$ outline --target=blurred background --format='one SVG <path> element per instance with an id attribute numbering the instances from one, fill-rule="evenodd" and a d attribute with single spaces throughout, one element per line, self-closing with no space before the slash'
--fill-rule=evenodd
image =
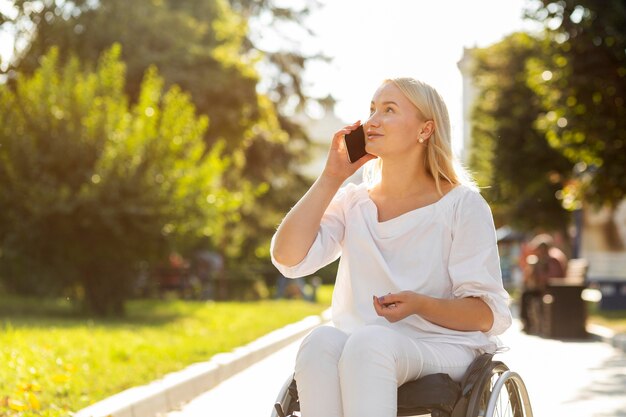
<path id="1" fill-rule="evenodd" d="M 626 6 L 622 0 L 395 1 L 265 0 L 0 0 L 0 296 L 4 318 L 35 311 L 48 303 L 74 317 L 132 317 L 136 300 L 261 300 L 291 298 L 319 301 L 320 290 L 333 282 L 336 263 L 303 280 L 286 282 L 269 262 L 269 239 L 283 216 L 321 172 L 330 138 L 339 127 L 367 117 L 370 98 L 382 80 L 394 76 L 412 76 L 436 87 L 449 105 L 455 150 L 460 160 L 472 171 L 495 215 L 505 285 L 515 298 L 521 290 L 529 242 L 536 234 L 548 234 L 567 258 L 588 260 L 587 281 L 598 290 L 601 309 L 626 310 L 626 32 Z M 5 395 L 4 410 L 15 410 L 21 406 Z M 20 412 L 37 406 L 28 395 Z M 32 386 L 21 393 L 36 393 Z"/>
<path id="2" fill-rule="evenodd" d="M 450 107 L 455 153 L 473 172 L 493 210 L 503 241 L 515 241 L 502 247 L 506 279 L 517 279 L 515 264 L 524 240 L 539 232 L 550 232 L 568 257 L 590 259 L 590 275 L 599 279 L 626 278 L 626 242 L 624 88 L 626 73 L 624 53 L 624 4 L 620 1 L 419 1 L 340 1 L 203 0 L 171 1 L 1 1 L 0 6 L 0 79 L 1 96 L 0 171 L 0 280 L 5 291 L 30 294 L 66 294 L 80 307 L 101 314 L 121 314 L 126 297 L 172 288 L 212 297 L 249 296 L 278 279 L 268 261 L 269 238 L 281 218 L 321 170 L 330 137 L 341 126 L 367 117 L 368 102 L 379 83 L 386 77 L 404 75 L 425 80 L 439 90 Z M 216 288 L 203 288 L 211 273 Z M 332 280 L 332 267 L 322 278 Z"/>

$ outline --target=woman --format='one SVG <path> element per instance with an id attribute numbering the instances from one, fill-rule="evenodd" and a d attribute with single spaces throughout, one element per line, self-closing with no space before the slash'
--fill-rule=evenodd
<path id="1" fill-rule="evenodd" d="M 373 96 L 369 119 L 364 123 L 367 155 L 352 165 L 348 161 L 342 137 L 358 127 L 358 122 L 337 132 L 334 136 L 324 171 L 310 189 L 285 217 L 273 238 L 271 250 L 273 262 L 286 277 L 306 276 L 341 256 L 332 302 L 333 326 L 322 326 L 306 337 L 297 355 L 295 371 L 303 417 L 390 417 L 396 415 L 397 386 L 428 374 L 445 372 L 458 381 L 477 354 L 497 349 L 495 336 L 505 331 L 511 323 L 507 294 L 502 286 L 493 220 L 488 205 L 453 161 L 448 113 L 442 98 L 432 87 L 413 78 L 385 80 Z M 360 185 L 340 185 L 368 160 L 367 181 Z"/>

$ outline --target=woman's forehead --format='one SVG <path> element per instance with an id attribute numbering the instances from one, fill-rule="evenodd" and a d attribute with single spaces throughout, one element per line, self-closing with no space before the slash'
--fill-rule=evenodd
<path id="1" fill-rule="evenodd" d="M 399 105 L 406 104 L 410 104 L 409 100 L 405 96 L 399 88 L 392 82 L 386 82 L 379 87 L 374 94 L 372 98 L 372 103 L 375 104 L 383 103 L 388 101 L 392 101 Z"/>

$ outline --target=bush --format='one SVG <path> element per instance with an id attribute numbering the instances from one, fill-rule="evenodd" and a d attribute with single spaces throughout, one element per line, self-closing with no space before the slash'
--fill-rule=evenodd
<path id="1" fill-rule="evenodd" d="M 221 157 L 219 144 L 207 150 L 202 139 L 209 122 L 205 116 L 197 117 L 189 97 L 176 86 L 163 93 L 163 82 L 153 67 L 146 72 L 137 103 L 131 106 L 124 92 L 125 66 L 120 60 L 120 46 L 115 45 L 102 55 L 95 71 L 83 70 L 77 58 L 60 65 L 57 50 L 53 49 L 41 59 L 41 65 L 32 76 L 21 76 L 11 85 L 0 85 L 0 207 L 0 273 L 7 288 L 22 293 L 61 293 L 78 298 L 87 309 L 99 314 L 122 314 L 124 301 L 130 294 L 139 261 L 157 259 L 173 248 L 183 250 L 200 239 L 219 242 L 226 222 L 237 216 L 236 210 L 247 197 L 246 189 L 228 193 L 220 184 L 228 162 Z"/>

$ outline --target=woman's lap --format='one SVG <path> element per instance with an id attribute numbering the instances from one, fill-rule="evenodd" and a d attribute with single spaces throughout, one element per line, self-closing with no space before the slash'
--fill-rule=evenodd
<path id="1" fill-rule="evenodd" d="M 348 416 L 365 415 L 395 415 L 397 387 L 406 382 L 434 373 L 447 373 L 455 380 L 460 380 L 476 355 L 473 349 L 463 346 L 414 340 L 386 326 L 370 325 L 348 334 L 329 326 L 317 328 L 305 338 L 300 348 L 296 362 L 296 372 L 304 415 Z M 320 398 L 326 398 L 323 404 L 311 405 Z M 316 401 L 313 395 L 321 395 Z"/>

